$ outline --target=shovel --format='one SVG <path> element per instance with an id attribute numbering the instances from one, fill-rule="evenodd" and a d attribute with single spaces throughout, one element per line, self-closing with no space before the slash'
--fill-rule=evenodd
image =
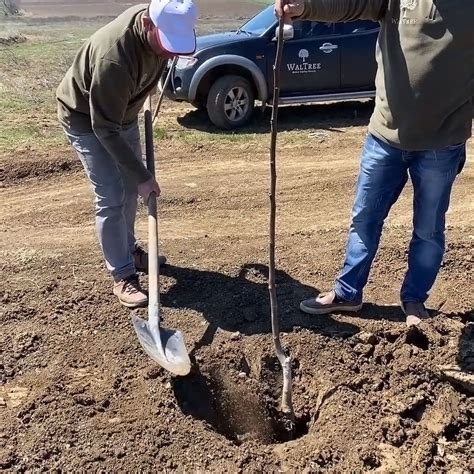
<path id="1" fill-rule="evenodd" d="M 132 313 L 132 321 L 139 340 L 146 353 L 161 366 L 175 375 L 184 376 L 190 373 L 191 364 L 181 331 L 160 327 L 160 303 L 159 284 L 158 241 L 157 198 L 156 193 L 152 193 L 149 197 L 147 204 L 148 208 L 149 285 L 148 321 L 141 319 L 136 313 Z M 148 170 L 155 176 L 153 138 L 153 122 L 151 108 L 151 97 L 148 97 L 145 106 L 145 127 L 146 161 Z"/>

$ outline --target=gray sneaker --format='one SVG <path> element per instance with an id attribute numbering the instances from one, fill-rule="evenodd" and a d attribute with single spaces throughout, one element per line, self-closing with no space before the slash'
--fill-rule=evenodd
<path id="1" fill-rule="evenodd" d="M 304 301 L 300 304 L 300 309 L 307 314 L 319 315 L 342 311 L 351 312 L 359 311 L 362 307 L 364 303 L 357 303 L 340 299 L 333 290 L 327 293 L 321 293 L 316 298 L 312 298 Z"/>
<path id="2" fill-rule="evenodd" d="M 406 317 L 406 323 L 408 327 L 415 326 L 421 323 L 421 321 L 429 318 L 429 314 L 425 307 L 423 303 L 419 302 L 401 302 L 401 308 L 404 313 Z"/>

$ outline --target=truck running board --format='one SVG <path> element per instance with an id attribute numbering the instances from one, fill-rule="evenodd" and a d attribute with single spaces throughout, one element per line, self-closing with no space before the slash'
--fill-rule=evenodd
<path id="1" fill-rule="evenodd" d="M 332 93 L 331 94 L 315 95 L 298 96 L 286 97 L 280 97 L 279 102 L 280 105 L 290 105 L 303 104 L 334 101 L 345 100 L 355 100 L 373 98 L 375 97 L 375 91 L 365 91 L 363 92 Z M 269 100 L 269 104 L 272 105 L 272 100 Z"/>

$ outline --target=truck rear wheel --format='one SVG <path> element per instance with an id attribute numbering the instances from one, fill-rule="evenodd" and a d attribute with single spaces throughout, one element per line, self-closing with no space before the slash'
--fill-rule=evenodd
<path id="1" fill-rule="evenodd" d="M 219 128 L 224 129 L 231 129 L 241 127 L 249 122 L 254 110 L 255 104 L 255 96 L 253 88 L 249 81 L 243 77 L 235 75 L 228 75 L 218 79 L 210 88 L 207 100 L 207 109 L 210 120 Z"/>

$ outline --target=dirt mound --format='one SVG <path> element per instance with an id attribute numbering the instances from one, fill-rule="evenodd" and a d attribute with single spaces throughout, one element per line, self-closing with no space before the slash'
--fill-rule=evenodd
<path id="1" fill-rule="evenodd" d="M 0 34 L 0 45 L 5 46 L 9 46 L 15 44 L 23 43 L 27 41 L 27 39 L 23 34 L 16 32 L 3 32 L 1 33 Z"/>
<path id="2" fill-rule="evenodd" d="M 470 438 L 473 433 L 473 415 L 469 387 L 445 376 L 444 363 L 455 359 L 462 370 L 472 366 L 473 314 L 440 314 L 417 329 L 406 330 L 402 323 L 391 323 L 384 329 L 372 332 L 358 329 L 361 319 L 345 317 L 302 322 L 296 310 L 286 311 L 283 322 L 286 332 L 283 339 L 294 355 L 295 408 L 299 419 L 296 431 L 288 434 L 278 414 L 281 376 L 269 333 L 265 301 L 252 317 L 244 309 L 225 316 L 228 298 L 259 301 L 266 287 L 259 267 L 244 269 L 254 283 L 247 288 L 238 281 L 239 270 L 226 274 L 227 286 L 209 287 L 212 281 L 198 280 L 201 305 L 209 305 L 217 289 L 224 304 L 215 308 L 222 316 L 221 330 L 213 321 L 203 326 L 193 310 L 179 308 L 178 294 L 188 299 L 196 289 L 182 281 L 180 267 L 168 267 L 164 277 L 165 317 L 169 326 L 186 328 L 186 336 L 202 334 L 190 347 L 194 371 L 186 378 L 173 378 L 150 364 L 133 338 L 130 323 L 102 283 L 86 296 L 95 268 L 87 258 L 90 271 L 70 278 L 66 271 L 54 266 L 56 279 L 28 288 L 2 291 L 3 316 L 2 351 L 0 401 L 2 468 L 23 470 L 67 465 L 69 469 L 103 469 L 148 470 L 157 465 L 171 469 L 247 470 L 322 471 L 372 470 L 412 472 L 466 469 L 470 462 Z M 293 286 L 280 272 L 282 308 L 296 307 Z M 42 297 L 44 303 L 40 308 L 33 303 Z"/>
<path id="3" fill-rule="evenodd" d="M 44 179 L 59 174 L 63 175 L 83 169 L 80 162 L 69 150 L 63 155 L 59 156 L 56 154 L 36 153 L 34 157 L 28 152 L 16 152 L 16 159 L 8 157 L 4 159 L 0 159 L 0 185 L 5 186 L 20 184 L 26 180 L 31 178 Z M 26 154 L 28 154 L 28 158 L 24 159 Z"/>

